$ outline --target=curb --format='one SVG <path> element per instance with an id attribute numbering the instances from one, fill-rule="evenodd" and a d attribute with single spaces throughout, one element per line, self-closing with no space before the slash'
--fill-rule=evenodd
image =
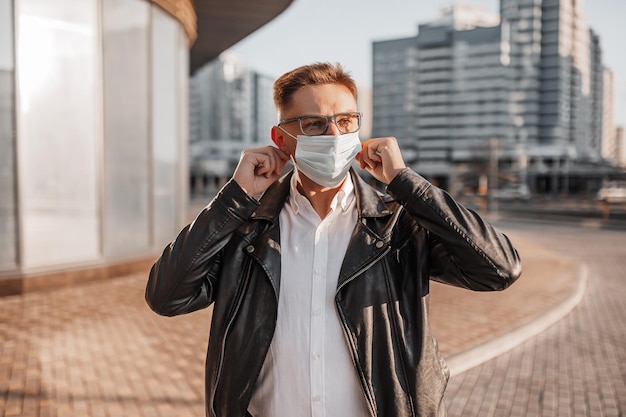
<path id="1" fill-rule="evenodd" d="M 588 267 L 583 264 L 578 269 L 578 281 L 577 286 L 571 295 L 546 312 L 536 317 L 504 334 L 495 337 L 485 342 L 445 358 L 451 376 L 457 375 L 498 356 L 514 348 L 532 337 L 537 335 L 569 314 L 581 301 L 586 290 L 588 278 Z"/>

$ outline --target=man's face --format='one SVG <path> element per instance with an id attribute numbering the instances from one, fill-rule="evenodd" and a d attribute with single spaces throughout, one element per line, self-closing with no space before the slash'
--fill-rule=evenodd
<path id="1" fill-rule="evenodd" d="M 307 115 L 318 115 L 329 116 L 344 113 L 357 111 L 357 106 L 356 101 L 349 89 L 342 85 L 338 84 L 319 84 L 321 85 L 307 86 L 295 92 L 292 97 L 292 102 L 290 106 L 279 113 L 279 120 L 285 120 Z M 296 157 L 295 153 L 297 141 L 285 132 L 286 131 L 295 137 L 302 134 L 299 122 L 296 121 L 273 128 L 272 136 L 275 143 L 279 148 L 286 147 L 286 152 Z M 330 122 L 324 135 L 339 135 L 341 134 L 334 123 Z"/>

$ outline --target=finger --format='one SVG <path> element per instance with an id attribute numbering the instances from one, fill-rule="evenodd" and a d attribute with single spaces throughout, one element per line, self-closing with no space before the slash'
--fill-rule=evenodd
<path id="1" fill-rule="evenodd" d="M 269 146 L 263 150 L 265 151 L 263 154 L 266 162 L 266 166 L 267 170 L 262 171 L 264 175 L 268 178 L 273 175 L 280 175 L 281 171 L 285 164 L 284 161 L 288 160 L 288 156 L 285 153 L 274 147 Z"/>
<path id="2" fill-rule="evenodd" d="M 256 155 L 257 159 L 257 166 L 255 172 L 258 175 L 267 176 L 267 172 L 271 170 L 272 166 L 271 159 L 267 153 L 263 152 L 263 150 L 259 150 Z"/>
<path id="3" fill-rule="evenodd" d="M 255 174 L 256 175 L 260 176 L 265 174 L 266 173 L 268 168 L 269 162 L 260 159 L 264 159 L 259 157 L 258 159 L 257 157 L 257 162 L 254 170 Z"/>
<path id="4" fill-rule="evenodd" d="M 375 145 L 377 146 L 369 146 L 368 149 L 368 156 L 372 161 L 381 162 L 382 160 L 381 155 L 378 144 Z"/>
<path id="5" fill-rule="evenodd" d="M 359 164 L 360 168 L 361 169 L 365 169 L 365 163 L 363 160 L 362 156 L 362 152 L 358 152 L 355 158 Z"/>
<path id="6" fill-rule="evenodd" d="M 362 144 L 362 149 L 360 153 L 360 162 L 359 160 L 362 169 L 364 169 L 368 166 L 368 149 L 369 145 L 367 141 Z"/>
<path id="7" fill-rule="evenodd" d="M 277 148 L 272 148 L 275 161 L 275 166 L 276 174 L 279 175 L 286 164 L 290 159 L 289 155 L 285 152 L 284 151 Z"/>
<path id="8" fill-rule="evenodd" d="M 255 152 L 255 153 L 251 155 L 251 161 L 254 166 L 254 171 L 255 175 L 265 175 L 268 170 L 271 166 L 271 162 L 267 156 L 267 155 L 259 152 Z"/>
<path id="9" fill-rule="evenodd" d="M 271 172 L 275 175 L 279 175 L 282 169 L 282 160 L 280 156 L 280 151 L 276 148 L 271 148 L 270 152 L 272 163 L 272 170 Z"/>
<path id="10" fill-rule="evenodd" d="M 280 175 L 284 166 L 285 166 L 286 162 L 289 158 L 285 153 L 280 150 L 276 148 L 272 148 L 273 167 L 273 171 L 275 175 Z"/>
<path id="11" fill-rule="evenodd" d="M 379 163 L 372 157 L 375 156 L 375 151 L 374 151 L 371 143 L 364 147 L 364 154 L 362 155 L 362 159 L 365 165 L 364 169 L 365 168 L 375 169 Z"/>
<path id="12" fill-rule="evenodd" d="M 280 173 L 279 166 L 279 158 L 276 152 L 275 151 L 271 151 L 268 156 L 270 162 L 270 166 L 268 168 L 266 175 L 268 178 L 273 175 L 277 175 Z"/>
<path id="13" fill-rule="evenodd" d="M 289 154 L 287 152 L 287 148 L 285 147 L 278 149 L 280 148 L 276 148 L 272 147 L 273 150 L 278 154 L 281 159 L 285 160 L 289 160 L 290 158 Z"/>

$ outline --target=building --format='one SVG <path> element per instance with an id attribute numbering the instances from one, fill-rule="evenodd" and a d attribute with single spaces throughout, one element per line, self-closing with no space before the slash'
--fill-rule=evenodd
<path id="1" fill-rule="evenodd" d="M 405 153 L 419 165 L 419 170 L 429 176 L 441 186 L 448 187 L 452 179 L 467 169 L 460 166 L 462 162 L 466 164 L 484 152 L 485 140 L 492 136 L 512 136 L 514 132 L 510 128 L 508 72 L 504 70 L 510 63 L 510 52 L 502 37 L 498 15 L 469 4 L 461 3 L 444 10 L 442 18 L 433 22 L 420 25 L 418 37 L 374 43 L 373 49 L 373 136 L 396 135 Z"/>
<path id="2" fill-rule="evenodd" d="M 270 129 L 276 122 L 276 114 L 273 103 L 273 78 L 258 73 L 249 68 L 242 59 L 232 52 L 226 50 L 217 58 L 198 70 L 190 79 L 190 169 L 192 193 L 210 193 L 216 191 L 232 174 L 242 150 L 246 147 L 262 146 L 270 143 Z"/>
<path id="3" fill-rule="evenodd" d="M 373 135 L 397 135 L 402 146 L 421 172 L 454 191 L 469 187 L 477 188 L 480 178 L 490 176 L 500 182 L 525 182 L 536 193 L 586 192 L 600 184 L 604 170 L 601 157 L 603 102 L 603 79 L 602 54 L 599 37 L 586 26 L 577 0 L 501 0 L 499 17 L 463 2 L 444 10 L 442 19 L 420 25 L 415 37 L 373 43 Z M 492 175 L 495 157 L 497 176 Z"/>
<path id="4" fill-rule="evenodd" d="M 615 150 L 615 157 L 617 164 L 623 168 L 626 168 L 626 129 L 623 127 L 619 127 L 616 129 L 615 138 L 616 147 Z"/>
<path id="5" fill-rule="evenodd" d="M 603 102 L 602 125 L 602 130 L 601 153 L 602 157 L 615 163 L 617 161 L 616 154 L 617 154 L 616 147 L 616 128 L 614 122 L 614 73 L 609 69 L 605 67 L 603 74 Z"/>
<path id="6" fill-rule="evenodd" d="M 0 0 L 0 196 L 0 295 L 15 294 L 112 276 L 146 266 L 187 220 L 188 182 L 188 75 L 283 11 L 291 0 L 269 0 L 260 5 L 252 0 L 219 0 L 211 2 L 183 0 Z"/>
<path id="7" fill-rule="evenodd" d="M 605 68 L 602 61 L 602 53 L 599 36 L 592 30 L 590 30 L 590 49 L 591 53 L 590 58 L 591 73 L 590 78 L 590 110 L 588 123 L 590 127 L 588 148 L 587 153 L 597 158 L 602 158 L 602 132 L 604 121 L 604 84 L 604 76 Z"/>

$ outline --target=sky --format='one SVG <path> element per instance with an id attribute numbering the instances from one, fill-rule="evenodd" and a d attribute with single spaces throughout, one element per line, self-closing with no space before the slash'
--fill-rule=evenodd
<path id="1" fill-rule="evenodd" d="M 453 0 L 295 0 L 292 4 L 279 16 L 234 46 L 231 50 L 237 53 L 250 68 L 265 75 L 276 77 L 299 66 L 319 61 L 340 62 L 352 75 L 360 88 L 369 88 L 371 84 L 371 48 L 374 41 L 412 37 L 417 36 L 419 24 L 431 22 L 441 16 L 441 8 L 453 4 Z M 600 36 L 604 64 L 615 73 L 615 108 L 614 117 L 616 125 L 626 126 L 626 55 L 621 44 L 626 36 L 626 0 L 584 0 L 582 8 L 587 24 Z M 499 11 L 499 0 L 465 0 L 471 4 L 480 5 L 491 11 Z"/>

